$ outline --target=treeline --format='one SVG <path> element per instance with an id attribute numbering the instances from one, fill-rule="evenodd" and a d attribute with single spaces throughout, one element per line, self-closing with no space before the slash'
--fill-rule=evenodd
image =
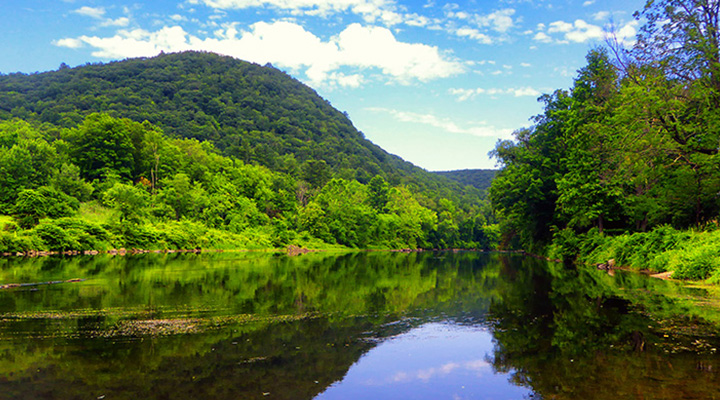
<path id="1" fill-rule="evenodd" d="M 720 60 L 718 46 L 720 35 L 717 17 L 720 5 L 717 0 L 652 0 L 635 16 L 645 22 L 631 51 L 616 45 L 591 50 L 587 56 L 587 65 L 579 71 L 572 88 L 543 96 L 544 112 L 536 117 L 534 126 L 515 132 L 515 140 L 499 142 L 493 154 L 504 165 L 489 193 L 494 206 L 502 218 L 504 244 L 544 253 L 554 240 L 556 252 L 569 258 L 588 253 L 603 244 L 595 238 L 613 235 L 639 235 L 663 227 L 700 230 L 715 229 L 720 211 L 720 178 L 718 159 L 720 144 Z M 665 250 L 675 245 L 673 233 L 666 241 Z M 586 246 L 589 241 L 578 240 L 578 236 L 594 238 L 594 246 Z M 666 263 L 657 267 L 675 269 L 674 265 Z M 709 268 L 700 278 L 706 278 L 715 268 Z"/>
<path id="2" fill-rule="evenodd" d="M 51 124 L 14 119 L 0 122 L 0 215 L 0 252 L 36 250 L 100 250 L 119 247 L 151 249 L 226 248 L 275 248 L 293 244 L 307 247 L 398 248 L 472 247 L 493 248 L 498 230 L 486 218 L 480 204 L 468 212 L 449 199 L 422 200 L 436 205 L 432 209 L 421 204 L 420 199 L 433 193 L 417 194 L 404 185 L 391 185 L 379 174 L 365 184 L 332 173 L 323 160 L 307 162 L 298 177 L 262 166 L 248 164 L 236 157 L 224 155 L 209 141 L 169 137 L 155 124 L 95 113 L 88 115 L 77 126 L 68 128 Z"/>

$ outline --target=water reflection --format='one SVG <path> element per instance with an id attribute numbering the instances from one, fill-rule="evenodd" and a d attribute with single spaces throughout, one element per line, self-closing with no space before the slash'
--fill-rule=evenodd
<path id="1" fill-rule="evenodd" d="M 364 398 L 373 399 L 519 399 L 531 394 L 528 389 L 509 384 L 506 375 L 496 373 L 488 359 L 493 349 L 492 335 L 486 328 L 460 325 L 445 322 L 426 324 L 399 335 L 389 338 L 371 350 L 352 366 L 342 381 L 330 387 L 316 399 L 340 399 L 357 398 L 360 392 Z"/>
<path id="2" fill-rule="evenodd" d="M 210 398 L 214 399 L 493 398 L 603 399 L 608 398 L 715 398 L 720 391 L 716 309 L 697 306 L 705 301 L 702 292 L 633 274 L 611 276 L 601 271 L 571 269 L 525 257 L 475 253 L 400 254 L 392 253 L 310 254 L 296 257 L 258 253 L 219 253 L 117 257 L 44 258 L 27 260 L 0 259 L 0 284 L 59 281 L 81 278 L 85 281 L 0 290 L 0 399 L 74 398 Z"/>

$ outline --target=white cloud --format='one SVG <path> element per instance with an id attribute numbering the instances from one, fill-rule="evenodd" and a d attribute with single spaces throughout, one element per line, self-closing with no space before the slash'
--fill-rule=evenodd
<path id="1" fill-rule="evenodd" d="M 550 34 L 561 34 L 562 39 L 556 39 L 555 42 L 563 44 L 572 42 L 577 43 L 583 43 L 591 40 L 595 40 L 605 38 L 606 34 L 602 27 L 588 23 L 583 20 L 579 19 L 571 23 L 563 21 L 557 21 L 550 23 L 547 29 L 547 33 L 543 32 L 544 26 L 538 25 L 539 30 L 532 39 L 543 43 L 550 43 L 554 41 Z"/>
<path id="2" fill-rule="evenodd" d="M 454 35 L 475 40 L 483 44 L 492 44 L 507 40 L 507 32 L 516 25 L 516 20 L 512 19 L 517 10 L 511 8 L 501 9 L 488 14 L 484 14 L 470 13 L 466 11 L 458 11 L 460 6 L 453 3 L 447 3 L 443 8 L 445 20 L 434 20 L 435 26 L 438 30 L 443 30 L 448 33 Z"/>
<path id="3" fill-rule="evenodd" d="M 511 17 L 517 12 L 513 9 L 502 9 L 504 10 L 499 10 L 487 15 L 481 16 L 476 16 L 475 21 L 481 26 L 486 26 L 500 33 L 504 33 L 514 26 L 514 21 Z"/>
<path id="4" fill-rule="evenodd" d="M 457 370 L 465 370 L 473 372 L 479 375 L 490 372 L 492 367 L 487 361 L 481 360 L 474 360 L 462 363 L 450 362 L 444 364 L 438 367 L 434 367 L 413 371 L 399 371 L 387 378 L 388 383 L 409 382 L 418 380 L 428 383 L 432 378 L 446 376 Z M 460 398 L 456 396 L 453 398 Z"/>
<path id="5" fill-rule="evenodd" d="M 383 108 L 369 108 L 368 111 L 380 112 L 389 114 L 397 120 L 401 122 L 413 123 L 417 124 L 426 125 L 437 128 L 449 133 L 460 134 L 465 134 L 482 137 L 491 137 L 510 138 L 512 134 L 513 129 L 501 129 L 490 126 L 474 126 L 464 127 L 447 118 L 441 118 L 431 114 L 423 114 Z"/>
<path id="6" fill-rule="evenodd" d="M 212 8 L 225 10 L 230 9 L 242 9 L 266 7 L 271 7 L 286 11 L 292 14 L 327 17 L 334 13 L 345 12 L 351 12 L 361 15 L 366 22 L 381 22 L 387 25 L 393 25 L 403 22 L 403 16 L 395 11 L 395 2 L 388 0 L 188 0 L 192 4 L 203 4 Z"/>
<path id="7" fill-rule="evenodd" d="M 94 8 L 94 7 L 84 6 L 80 8 L 73 11 L 75 13 L 85 16 L 93 18 L 99 19 L 103 17 L 105 13 L 105 9 L 101 7 Z"/>
<path id="8" fill-rule="evenodd" d="M 556 21 L 549 24 L 550 26 L 548 30 L 549 33 L 566 32 L 570 32 L 573 28 L 573 24 L 568 23 L 563 21 Z"/>
<path id="9" fill-rule="evenodd" d="M 476 29 L 466 27 L 458 29 L 454 32 L 457 36 L 463 37 L 467 37 L 471 39 L 476 40 L 483 44 L 493 44 L 493 39 L 489 36 L 483 33 Z"/>
<path id="10" fill-rule="evenodd" d="M 631 21 L 616 31 L 614 33 L 616 39 L 622 44 L 629 47 L 634 45 L 636 41 L 637 29 L 639 22 L 637 21 Z"/>
<path id="11" fill-rule="evenodd" d="M 114 20 L 110 19 L 108 19 L 104 21 L 100 24 L 100 26 L 105 27 L 125 27 L 129 25 L 130 21 L 127 17 L 121 17 Z"/>
<path id="12" fill-rule="evenodd" d="M 586 7 L 591 5 L 595 3 L 595 0 L 587 0 L 583 2 L 583 6 Z"/>
<path id="13" fill-rule="evenodd" d="M 80 48 L 84 46 L 84 42 L 82 40 L 73 38 L 64 38 L 66 39 L 61 39 L 54 41 L 53 40 L 53 44 L 59 47 L 64 47 L 72 49 L 75 49 Z"/>
<path id="14" fill-rule="evenodd" d="M 529 63 L 526 63 L 524 62 L 520 64 L 522 66 L 520 67 L 528 68 L 533 66 Z"/>
<path id="15" fill-rule="evenodd" d="M 454 88 L 449 90 L 449 93 L 457 97 L 458 101 L 466 101 L 474 98 L 480 95 L 496 96 L 499 95 L 508 95 L 516 97 L 538 97 L 542 94 L 537 90 L 531 87 L 522 87 L 518 88 L 510 88 L 504 89 L 494 88 L 484 89 L 486 88 L 466 89 L 462 89 Z"/>
<path id="16" fill-rule="evenodd" d="M 527 97 L 525 96 L 534 97 L 538 97 L 542 94 L 539 91 L 533 88 L 529 87 L 525 87 L 523 88 L 518 88 L 512 89 L 512 94 L 516 97 Z"/>
<path id="17" fill-rule="evenodd" d="M 85 36 L 61 39 L 54 43 L 59 46 L 68 47 L 83 43 L 95 48 L 92 56 L 108 59 L 153 56 L 161 51 L 174 52 L 189 50 L 206 50 L 262 64 L 269 62 L 282 67 L 303 71 L 313 85 L 325 84 L 358 87 L 364 80 L 359 72 L 370 69 L 378 70 L 395 81 L 405 84 L 416 80 L 425 81 L 452 76 L 465 71 L 463 64 L 446 56 L 436 47 L 418 43 L 399 42 L 389 29 L 381 27 L 366 27 L 352 23 L 339 34 L 325 41 L 294 22 L 278 21 L 272 23 L 260 22 L 252 25 L 248 31 L 239 31 L 236 24 L 227 24 L 214 32 L 214 36 L 203 38 L 189 34 L 180 26 L 166 27 L 154 32 L 141 29 L 118 31 L 113 37 Z M 355 73 L 345 73 L 347 68 L 356 69 Z"/>
<path id="18" fill-rule="evenodd" d="M 611 25 L 608 25 L 604 28 L 600 26 L 588 23 L 580 18 L 572 23 L 564 21 L 556 21 L 549 24 L 547 28 L 547 34 L 545 31 L 546 26 L 542 24 L 537 24 L 538 32 L 534 35 L 533 40 L 539 42 L 546 43 L 550 43 L 554 42 L 559 44 L 576 43 L 583 43 L 594 40 L 606 39 L 610 34 L 615 35 L 619 42 L 627 46 L 633 45 L 636 39 L 637 29 L 639 22 L 634 20 L 627 23 L 618 29 Z M 602 11 L 592 15 L 595 20 L 600 20 L 605 19 L 610 16 L 609 12 Z"/>
<path id="19" fill-rule="evenodd" d="M 592 16 L 594 20 L 598 21 L 602 21 L 607 20 L 610 15 L 610 12 L 606 11 L 599 11 L 601 12 L 594 13 Z"/>
<path id="20" fill-rule="evenodd" d="M 548 43 L 552 42 L 552 38 L 550 36 L 543 32 L 538 32 L 533 38 L 533 40 L 538 41 L 544 43 Z"/>

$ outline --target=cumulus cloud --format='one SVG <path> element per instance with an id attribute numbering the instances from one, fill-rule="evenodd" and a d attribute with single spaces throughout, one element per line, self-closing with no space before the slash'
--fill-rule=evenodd
<path id="1" fill-rule="evenodd" d="M 60 47 L 64 47 L 72 49 L 75 49 L 80 48 L 84 46 L 84 42 L 82 40 L 73 38 L 66 38 L 64 39 L 60 39 L 53 42 L 53 44 Z"/>
<path id="2" fill-rule="evenodd" d="M 610 12 L 606 11 L 600 11 L 598 12 L 593 14 L 592 16 L 594 20 L 599 21 L 607 20 L 610 15 Z"/>
<path id="3" fill-rule="evenodd" d="M 121 18 L 113 19 L 108 19 L 104 21 L 100 24 L 100 26 L 105 27 L 124 27 L 128 26 L 130 22 L 129 18 L 125 17 L 119 17 Z"/>
<path id="4" fill-rule="evenodd" d="M 74 13 L 85 16 L 98 19 L 102 18 L 106 12 L 104 8 L 100 7 L 95 7 L 84 6 L 80 8 L 73 11 Z"/>
<path id="5" fill-rule="evenodd" d="M 552 37 L 543 32 L 538 32 L 533 38 L 533 40 L 544 43 L 549 43 L 553 41 Z"/>
<path id="6" fill-rule="evenodd" d="M 537 90 L 531 87 L 520 87 L 518 88 L 508 88 L 504 89 L 496 88 L 488 88 L 490 89 L 480 88 L 470 89 L 454 88 L 450 89 L 449 93 L 457 97 L 458 101 L 466 101 L 481 95 L 493 96 L 504 95 L 508 95 L 516 97 L 538 97 L 542 94 Z"/>
<path id="7" fill-rule="evenodd" d="M 460 37 L 466 37 L 477 41 L 484 44 L 493 44 L 493 39 L 488 35 L 483 33 L 476 29 L 466 27 L 464 28 L 460 28 L 454 31 L 455 34 Z"/>
<path id="8" fill-rule="evenodd" d="M 475 17 L 476 22 L 481 26 L 489 27 L 498 32 L 504 33 L 514 26 L 514 21 L 512 17 L 516 11 L 513 9 L 502 9 L 486 15 L 479 15 Z"/>
<path id="9" fill-rule="evenodd" d="M 626 24 L 617 30 L 613 32 L 614 35 L 618 42 L 626 46 L 633 46 L 636 41 L 637 29 L 639 25 L 639 21 L 632 21 Z"/>
<path id="10" fill-rule="evenodd" d="M 180 26 L 165 27 L 157 31 L 149 31 L 141 29 L 118 31 L 113 37 L 85 36 L 61 39 L 54 43 L 58 46 L 77 48 L 79 43 L 86 44 L 96 49 L 92 54 L 96 57 L 108 59 L 153 56 L 161 51 L 174 52 L 189 50 L 203 50 L 231 56 L 261 64 L 270 63 L 297 71 L 303 71 L 313 85 L 327 84 L 356 87 L 363 82 L 361 70 L 377 70 L 399 83 L 409 83 L 416 80 L 425 81 L 452 76 L 464 71 L 463 64 L 445 55 L 436 47 L 418 43 L 399 42 L 389 29 L 381 27 L 367 27 L 352 23 L 340 33 L 328 40 L 323 40 L 296 23 L 285 21 L 278 21 L 271 23 L 261 22 L 251 25 L 248 31 L 239 31 L 236 24 L 227 24 L 214 32 L 214 36 L 202 38 L 188 33 Z M 354 73 L 345 73 L 348 68 L 355 69 Z"/>
<path id="11" fill-rule="evenodd" d="M 400 122 L 412 123 L 425 125 L 440 129 L 448 133 L 465 134 L 482 137 L 496 137 L 507 138 L 511 137 L 513 129 L 501 129 L 486 125 L 478 126 L 461 126 L 447 118 L 442 118 L 432 114 L 425 114 L 382 108 L 368 108 L 369 111 L 384 113 L 388 114 Z"/>

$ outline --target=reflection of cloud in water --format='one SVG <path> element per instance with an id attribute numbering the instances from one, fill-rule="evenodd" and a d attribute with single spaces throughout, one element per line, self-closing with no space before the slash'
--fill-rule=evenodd
<path id="1" fill-rule="evenodd" d="M 409 382 L 415 380 L 420 380 L 427 382 L 437 376 L 446 376 L 458 370 L 464 370 L 473 372 L 477 372 L 478 376 L 484 371 L 491 371 L 491 366 L 487 361 L 481 360 L 474 360 L 460 363 L 454 362 L 446 363 L 439 367 L 423 369 L 412 372 L 399 371 L 387 381 L 394 383 L 403 382 Z"/>
<path id="2" fill-rule="evenodd" d="M 377 345 L 362 356 L 348 371 L 342 380 L 333 384 L 314 400 L 340 400 L 363 399 L 383 400 L 408 399 L 425 400 L 448 399 L 511 399 L 526 398 L 531 392 L 526 388 L 516 386 L 511 381 L 511 374 L 504 372 L 495 372 L 488 360 L 494 349 L 492 333 L 482 321 L 459 324 L 452 321 L 428 323 L 390 337 L 378 337 Z"/>

